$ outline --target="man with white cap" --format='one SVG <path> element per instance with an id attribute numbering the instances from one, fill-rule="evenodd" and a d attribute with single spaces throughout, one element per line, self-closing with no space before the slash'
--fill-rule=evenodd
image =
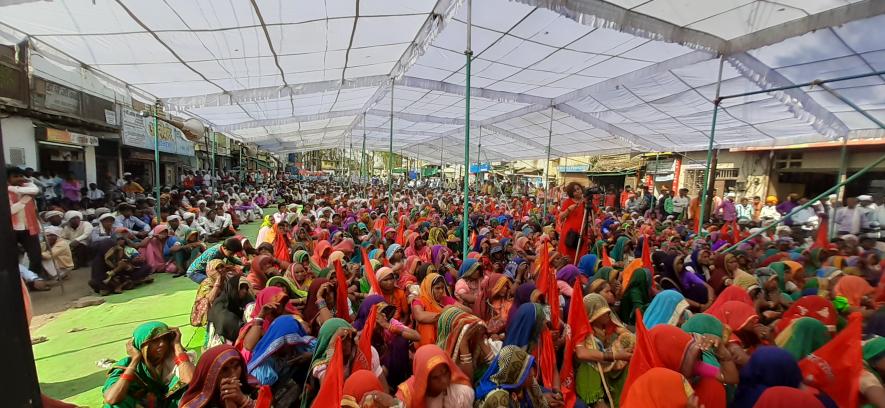
<path id="1" fill-rule="evenodd" d="M 114 227 L 115 217 L 112 213 L 107 212 L 100 215 L 97 220 L 97 225 L 92 230 L 90 237 L 91 244 L 94 246 L 106 240 L 115 240 L 117 237 L 117 230 L 124 233 L 127 231 L 122 227 Z"/>
<path id="2" fill-rule="evenodd" d="M 55 210 L 51 210 L 43 213 L 42 217 L 46 222 L 46 226 L 54 226 L 61 227 L 62 225 L 64 213 L 60 211 Z"/>
<path id="3" fill-rule="evenodd" d="M 840 236 L 848 234 L 858 234 L 860 231 L 862 214 L 863 210 L 857 207 L 858 199 L 850 196 L 846 201 L 846 206 L 838 208 L 835 215 L 835 229 L 838 235 Z"/>
<path id="4" fill-rule="evenodd" d="M 56 226 L 49 226 L 44 229 L 45 242 L 41 244 L 42 266 L 52 278 L 65 279 L 69 277 L 68 272 L 74 269 L 74 264 L 69 242 L 60 237 L 62 229 Z"/>
<path id="5" fill-rule="evenodd" d="M 866 194 L 858 196 L 858 201 L 860 202 L 861 212 L 861 231 L 867 231 L 871 229 L 874 223 L 878 224 L 879 220 L 877 218 L 878 209 L 876 205 L 873 201 L 872 195 Z"/>
<path id="6" fill-rule="evenodd" d="M 72 210 L 66 212 L 64 218 L 64 226 L 62 229 L 61 238 L 69 241 L 75 262 L 78 267 L 88 266 L 90 253 L 89 248 L 93 226 L 88 222 L 82 222 L 83 216 L 81 212 Z"/>

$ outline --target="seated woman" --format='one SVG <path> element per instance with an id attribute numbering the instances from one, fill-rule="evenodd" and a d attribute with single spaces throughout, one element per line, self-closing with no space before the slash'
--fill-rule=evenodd
<path id="1" fill-rule="evenodd" d="M 150 277 L 151 271 L 144 258 L 130 243 L 125 236 L 117 236 L 115 240 L 104 241 L 96 247 L 100 250 L 93 261 L 92 268 L 92 279 L 90 284 L 94 289 L 99 287 L 99 293 L 104 296 L 112 292 L 119 294 L 125 289 L 130 289 L 141 283 L 152 283 L 154 279 Z"/>
<path id="2" fill-rule="evenodd" d="M 575 345 L 575 358 L 578 363 L 575 375 L 576 381 L 575 390 L 578 398 L 590 407 L 606 398 L 605 385 L 615 401 L 619 401 L 627 370 L 625 369 L 633 353 L 629 352 L 635 342 L 635 336 L 627 330 L 610 308 L 608 301 L 601 294 L 591 293 L 583 297 L 583 304 L 592 330 L 582 343 Z"/>
<path id="3" fill-rule="evenodd" d="M 260 255 L 253 258 L 250 266 L 249 273 L 246 277 L 250 283 L 254 294 L 265 288 L 268 279 L 273 276 L 279 275 L 279 262 L 272 257 L 264 255 Z"/>
<path id="4" fill-rule="evenodd" d="M 147 264 L 153 273 L 161 272 L 174 273 L 179 272 L 174 261 L 174 254 L 181 250 L 182 246 L 176 237 L 170 234 L 168 225 L 164 224 L 158 224 L 151 232 L 150 236 L 143 240 L 139 245 L 139 249 L 144 257 Z"/>
<path id="5" fill-rule="evenodd" d="M 372 372 L 362 369 L 354 372 L 348 377 L 344 383 L 342 391 L 343 395 L 341 403 L 341 407 L 352 408 L 371 407 L 396 407 L 398 403 L 394 397 L 386 393 L 386 390 Z"/>
<path id="6" fill-rule="evenodd" d="M 457 300 L 468 307 L 472 307 L 476 302 L 482 278 L 484 276 L 482 264 L 475 259 L 466 259 L 459 268 L 459 278 L 455 285 L 455 296 Z"/>
<path id="7" fill-rule="evenodd" d="M 305 396 L 301 406 L 310 406 L 309 402 L 313 400 L 325 375 L 333 354 L 339 352 L 343 353 L 344 367 L 345 373 L 349 373 L 358 354 L 356 346 L 356 330 L 343 319 L 331 318 L 323 324 L 318 334 L 316 346 L 310 366 L 308 377 L 305 387 Z M 383 369 L 380 363 L 380 358 L 376 349 L 372 347 L 372 356 L 367 359 L 371 365 L 371 371 L 379 380 L 386 390 L 387 385 Z M 338 337 L 341 337 L 343 350 L 335 350 L 333 345 Z"/>
<path id="8" fill-rule="evenodd" d="M 267 287 L 258 293 L 256 300 L 251 310 L 244 311 L 244 314 L 248 314 L 250 318 L 246 324 L 241 328 L 235 345 L 249 362 L 252 351 L 269 328 L 274 319 L 285 314 L 288 301 L 288 297 L 283 289 L 276 287 Z"/>
<path id="9" fill-rule="evenodd" d="M 449 356 L 440 348 L 434 344 L 429 344 L 418 348 L 415 354 L 413 362 L 413 375 L 406 381 L 398 386 L 396 397 L 402 402 L 405 408 L 422 407 L 469 407 L 473 406 L 475 394 L 470 382 L 466 375 L 457 367 Z"/>
<path id="10" fill-rule="evenodd" d="M 481 378 L 476 389 L 476 398 L 482 400 L 479 406 L 483 408 L 493 408 L 510 407 L 514 404 L 523 407 L 546 407 L 550 405 L 542 391 L 534 372 L 536 363 L 534 357 L 521 348 L 514 346 L 506 346 L 499 352 Z"/>
<path id="11" fill-rule="evenodd" d="M 317 340 L 307 334 L 302 325 L 292 315 L 284 315 L 275 319 L 252 351 L 252 356 L 248 363 L 247 370 L 250 376 L 254 377 L 260 385 L 272 386 L 275 406 L 291 406 L 285 401 L 292 401 L 300 390 L 298 385 L 303 383 L 307 370 L 307 365 L 317 344 Z"/>
<path id="12" fill-rule="evenodd" d="M 473 382 L 479 379 L 494 358 L 494 354 L 487 340 L 487 328 L 485 323 L 477 317 L 460 309 L 451 307 L 443 310 L 439 317 L 436 344 L 444 348 L 448 356 L 457 357 L 456 363 L 461 370 Z"/>
<path id="13" fill-rule="evenodd" d="M 173 258 L 179 273 L 178 277 L 184 274 L 191 263 L 203 252 L 207 249 L 207 248 L 200 238 L 200 230 L 188 228 L 184 235 L 184 242 L 182 242 L 179 250 L 173 254 Z"/>
<path id="14" fill-rule="evenodd" d="M 214 259 L 207 263 L 206 271 L 207 277 L 199 285 L 197 289 L 194 303 L 191 314 L 191 325 L 195 327 L 201 327 L 207 325 L 208 310 L 221 293 L 225 281 L 228 277 L 226 272 L 222 270 L 223 261 Z"/>
<path id="15" fill-rule="evenodd" d="M 640 376 L 631 387 L 631 392 L 623 401 L 622 408 L 690 408 L 698 407 L 697 398 L 687 380 L 680 372 L 661 367 L 657 367 L 649 370 Z"/>
<path id="16" fill-rule="evenodd" d="M 245 361 L 235 348 L 229 345 L 219 345 L 206 350 L 201 356 L 196 368 L 196 372 L 187 390 L 181 398 L 179 408 L 218 408 L 230 406 L 249 408 L 261 408 L 270 407 L 265 402 L 271 398 L 269 389 L 264 388 L 258 391 L 250 387 L 245 369 Z"/>
<path id="17" fill-rule="evenodd" d="M 179 401 L 193 377 L 195 368 L 181 344 L 181 334 L 177 328 L 171 328 L 160 322 L 146 322 L 135 328 L 132 339 L 127 343 L 127 357 L 118 360 L 108 373 L 108 377 L 102 389 L 106 407 L 120 407 L 151 406 L 160 408 L 165 407 L 177 407 Z"/>
<path id="18" fill-rule="evenodd" d="M 408 304 L 408 297 L 405 290 L 396 286 L 396 275 L 390 267 L 380 267 L 375 273 L 385 302 L 395 308 L 394 318 L 402 322 L 408 326 L 411 322 L 411 311 Z"/>
<path id="19" fill-rule="evenodd" d="M 643 315 L 643 322 L 646 328 L 650 329 L 660 324 L 666 324 L 679 327 L 689 318 L 691 317 L 691 313 L 688 309 L 689 305 L 681 293 L 674 290 L 664 290 L 657 294 L 649 305 L 646 311 Z"/>
<path id="20" fill-rule="evenodd" d="M 410 343 L 420 341 L 420 336 L 417 331 L 408 327 L 395 318 L 395 308 L 385 302 L 382 296 L 373 294 L 366 297 L 360 306 L 353 327 L 359 331 L 363 331 L 365 323 L 371 312 L 372 308 L 378 308 L 375 329 L 372 335 L 372 346 L 379 352 L 381 364 L 387 368 L 387 384 L 399 384 L 411 375 L 411 368 L 409 362 Z"/>
<path id="21" fill-rule="evenodd" d="M 437 322 L 444 307 L 456 305 L 467 310 L 448 294 L 448 288 L 443 277 L 434 273 L 430 273 L 424 279 L 421 284 L 419 297 L 412 302 L 412 314 L 417 324 L 417 329 L 421 336 L 420 345 L 431 344 L 436 342 L 437 336 Z"/>
<path id="22" fill-rule="evenodd" d="M 473 308 L 473 314 L 485 322 L 488 328 L 488 332 L 499 338 L 503 338 L 503 333 L 506 326 L 512 303 L 512 280 L 505 275 L 497 273 L 493 273 L 481 282 L 477 300 Z"/>
<path id="23" fill-rule="evenodd" d="M 212 302 L 207 314 L 207 346 L 218 344 L 234 344 L 238 337 L 243 321 L 245 307 L 254 300 L 249 283 L 244 277 L 228 273 L 222 284 L 220 293 Z"/>
<path id="24" fill-rule="evenodd" d="M 312 282 L 313 278 L 312 274 L 308 272 L 310 270 L 302 264 L 297 261 L 291 264 L 286 270 L 284 277 L 291 281 L 294 287 L 294 291 L 295 297 L 305 300 L 308 295 L 308 290 Z"/>

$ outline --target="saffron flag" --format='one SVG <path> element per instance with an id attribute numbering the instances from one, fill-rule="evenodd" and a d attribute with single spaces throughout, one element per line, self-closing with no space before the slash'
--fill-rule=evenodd
<path id="1" fill-rule="evenodd" d="M 353 372 L 363 369 L 371 371 L 372 369 L 372 336 L 374 332 L 377 318 L 378 307 L 373 306 L 366 320 L 358 342 L 358 347 L 357 355 L 353 363 L 352 372 Z"/>
<path id="2" fill-rule="evenodd" d="M 370 293 L 381 294 L 380 285 L 375 274 L 375 272 L 369 259 L 367 251 L 362 247 L 361 251 L 364 270 L 367 280 L 370 283 L 371 289 Z"/>
<path id="3" fill-rule="evenodd" d="M 348 308 L 348 295 L 347 297 L 348 288 L 344 272 L 340 260 L 335 260 L 334 263 L 336 278 L 336 317 L 349 321 L 350 321 L 350 314 Z"/>
<path id="4" fill-rule="evenodd" d="M 590 332 L 591 328 L 589 324 L 589 319 L 583 304 L 583 294 L 580 280 L 576 280 L 574 284 L 567 321 L 570 330 L 570 334 L 566 340 L 564 356 L 564 361 L 560 372 L 561 392 L 562 390 L 564 404 L 566 408 L 573 408 L 576 402 L 575 383 L 576 379 L 575 372 L 573 351 L 577 345 L 582 343 Z"/>
<path id="5" fill-rule="evenodd" d="M 333 354 L 323 378 L 320 388 L 311 406 L 316 408 L 340 406 L 343 397 L 344 375 L 344 369 L 342 337 L 338 336 L 335 340 Z"/>
<path id="6" fill-rule="evenodd" d="M 601 262 L 604 267 L 612 267 L 612 262 L 607 253 L 607 251 L 604 245 L 602 247 L 602 253 L 601 258 L 602 258 Z"/>
<path id="7" fill-rule="evenodd" d="M 805 383 L 827 393 L 836 403 L 839 407 L 854 408 L 858 407 L 859 381 L 863 368 L 863 360 L 861 339 L 862 333 L 862 318 L 859 312 L 855 312 L 850 315 L 848 325 L 835 337 L 823 346 L 798 362 Z"/>

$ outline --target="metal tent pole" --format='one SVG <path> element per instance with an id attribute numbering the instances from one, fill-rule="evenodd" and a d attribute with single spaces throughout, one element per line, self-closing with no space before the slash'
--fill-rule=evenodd
<path id="1" fill-rule="evenodd" d="M 551 104 L 550 111 L 550 119 L 548 131 L 548 142 L 547 147 L 545 167 L 544 178 L 544 205 L 542 211 L 542 224 L 546 221 L 546 217 L 548 208 L 549 184 L 549 166 L 551 151 L 552 135 L 554 107 Z"/>
<path id="2" fill-rule="evenodd" d="M 360 163 L 360 180 L 364 187 L 366 184 L 366 179 L 363 177 L 367 178 L 368 174 L 366 151 L 366 114 L 364 111 L 363 118 L 363 132 L 362 151 Z"/>
<path id="3" fill-rule="evenodd" d="M 847 169 L 847 137 L 843 137 L 840 152 L 840 165 L 836 181 L 841 183 L 845 180 Z M 835 213 L 836 209 L 834 203 L 831 203 L 831 207 L 833 211 L 832 217 L 828 213 L 828 227 L 829 239 L 833 239 L 836 233 L 835 228 Z M 837 201 L 841 202 L 844 197 L 844 187 L 838 190 L 837 195 Z"/>
<path id="4" fill-rule="evenodd" d="M 154 147 L 155 169 L 154 192 L 156 201 L 155 208 L 155 212 L 158 222 L 160 218 L 160 163 L 158 125 L 159 121 L 158 115 L 159 101 L 157 101 L 154 107 Z"/>
<path id="5" fill-rule="evenodd" d="M 717 83 L 714 100 L 714 108 L 708 146 L 706 164 L 707 168 L 705 172 L 704 183 L 702 187 L 702 193 L 699 205 L 699 213 L 697 223 L 697 232 L 699 235 L 703 227 L 704 221 L 708 198 L 710 188 L 709 184 L 710 178 L 713 150 L 717 117 L 720 100 L 720 92 L 722 76 L 724 65 L 724 56 L 720 56 L 720 60 Z"/>
<path id="6" fill-rule="evenodd" d="M 389 117 L 390 125 L 389 147 L 388 156 L 388 197 L 389 209 L 388 220 L 392 217 L 393 208 L 392 189 L 393 177 L 392 179 L 393 161 L 393 143 L 394 121 L 394 78 L 391 78 L 390 97 L 390 119 Z"/>
<path id="7" fill-rule="evenodd" d="M 215 158 L 217 151 L 217 144 L 216 133 L 210 128 L 210 132 L 212 136 L 212 145 L 211 158 L 210 185 L 214 190 L 215 186 L 214 183 L 215 181 L 215 175 L 216 171 L 215 164 Z"/>
<path id="8" fill-rule="evenodd" d="M 468 199 L 469 187 L 469 162 L 470 112 L 470 89 L 471 69 L 472 51 L 471 47 L 472 25 L 472 0 L 467 0 L 467 21 L 466 48 L 464 53 L 466 58 L 465 73 L 465 119 L 464 170 L 463 203 L 462 232 L 461 236 L 462 244 L 462 258 L 465 262 L 467 259 L 469 243 L 469 203 Z"/>
<path id="9" fill-rule="evenodd" d="M 476 162 L 477 164 L 477 171 L 475 176 L 478 188 L 481 188 L 482 174 L 480 169 L 481 163 L 481 154 L 482 132 L 482 126 L 480 126 L 479 129 L 477 156 Z"/>

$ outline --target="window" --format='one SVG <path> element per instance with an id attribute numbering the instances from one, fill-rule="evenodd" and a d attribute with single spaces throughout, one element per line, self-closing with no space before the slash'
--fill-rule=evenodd
<path id="1" fill-rule="evenodd" d="M 716 179 L 738 179 L 739 169 L 737 168 L 732 169 L 717 169 L 717 174 Z"/>
<path id="2" fill-rule="evenodd" d="M 802 152 L 789 152 L 785 153 L 780 153 L 777 157 L 775 163 L 775 169 L 797 168 L 801 168 L 803 156 Z"/>

